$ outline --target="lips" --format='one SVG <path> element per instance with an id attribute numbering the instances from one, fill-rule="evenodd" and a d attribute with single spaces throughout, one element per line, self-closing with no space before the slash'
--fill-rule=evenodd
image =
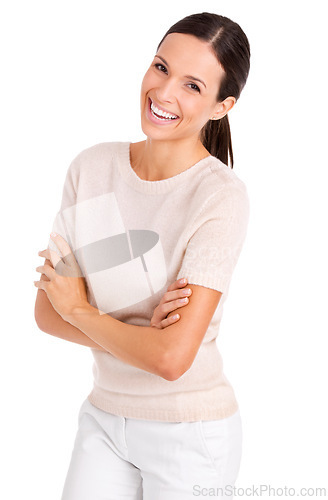
<path id="1" fill-rule="evenodd" d="M 179 116 L 161 107 L 157 106 L 155 102 L 150 98 L 149 99 L 149 104 L 148 109 L 151 117 L 154 118 L 157 122 L 168 123 L 176 120 L 180 117 Z"/>

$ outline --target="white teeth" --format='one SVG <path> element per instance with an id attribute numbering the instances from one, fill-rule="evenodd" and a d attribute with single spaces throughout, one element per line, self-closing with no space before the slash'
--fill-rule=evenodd
<path id="1" fill-rule="evenodd" d="M 154 105 L 152 101 L 151 102 L 151 110 L 158 115 L 163 117 L 166 119 L 176 119 L 177 117 L 177 115 L 174 115 L 166 112 L 158 108 Z"/>

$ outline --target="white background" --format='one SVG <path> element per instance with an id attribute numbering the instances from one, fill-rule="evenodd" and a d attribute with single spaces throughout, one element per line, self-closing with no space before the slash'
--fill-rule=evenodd
<path id="1" fill-rule="evenodd" d="M 327 256 L 327 65 L 326 6 L 324 1 L 183 1 L 178 2 L 42 1 L 10 1 L 0 9 L 1 73 L 1 186 L 2 242 L 1 407 L 1 499 L 59 500 L 75 436 L 78 409 L 92 387 L 92 357 L 90 349 L 54 338 L 40 331 L 34 321 L 34 307 L 37 290 L 32 282 L 41 276 L 34 269 L 44 261 L 36 253 L 46 247 L 54 217 L 59 208 L 63 184 L 68 166 L 80 150 L 102 141 L 137 141 L 145 139 L 140 127 L 139 96 L 141 80 L 165 31 L 177 20 L 192 13 L 207 11 L 226 15 L 240 24 L 249 38 L 252 54 L 249 79 L 240 99 L 230 115 L 235 161 L 234 170 L 247 185 L 251 206 L 251 216 L 247 238 L 232 281 L 218 340 L 225 364 L 225 372 L 235 390 L 243 420 L 244 436 L 244 453 L 237 486 L 241 488 L 266 484 L 274 488 L 326 487 L 328 495 L 327 466 Z"/>

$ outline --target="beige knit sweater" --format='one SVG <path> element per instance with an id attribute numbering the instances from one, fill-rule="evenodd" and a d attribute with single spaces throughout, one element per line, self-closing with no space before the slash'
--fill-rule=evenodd
<path id="1" fill-rule="evenodd" d="M 93 349 L 94 363 L 94 387 L 88 397 L 91 403 L 104 411 L 125 417 L 175 422 L 219 419 L 232 415 L 238 408 L 233 388 L 223 373 L 222 360 L 216 340 L 232 276 L 246 236 L 249 217 L 249 199 L 245 185 L 232 169 L 212 156 L 203 159 L 178 175 L 159 181 L 141 180 L 131 167 L 129 154 L 130 142 L 105 142 L 88 148 L 77 155 L 68 169 L 63 189 L 61 207 L 55 218 L 52 230 L 62 235 L 70 245 L 86 279 L 89 303 L 120 321 L 136 325 L 149 326 L 153 312 L 167 288 L 175 280 L 185 276 L 189 283 L 211 288 L 222 292 L 222 296 L 191 368 L 177 380 L 169 381 L 119 360 L 109 353 Z M 48 247 L 58 252 L 57 248 L 50 238 Z"/>

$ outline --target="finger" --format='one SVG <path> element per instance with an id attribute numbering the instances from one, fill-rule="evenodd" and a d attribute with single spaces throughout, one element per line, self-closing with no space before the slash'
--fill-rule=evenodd
<path id="1" fill-rule="evenodd" d="M 161 326 L 163 329 L 170 325 L 179 321 L 180 317 L 180 315 L 179 314 L 175 314 L 161 321 Z"/>
<path id="2" fill-rule="evenodd" d="M 60 251 L 64 259 L 68 257 L 69 256 L 73 256 L 74 260 L 75 260 L 74 256 L 70 247 L 66 240 L 60 235 L 56 233 L 50 233 L 51 239 L 52 239 Z"/>
<path id="3" fill-rule="evenodd" d="M 84 276 L 78 265 L 70 266 L 65 263 L 57 254 L 57 253 L 49 249 L 48 249 L 38 253 L 41 257 L 41 255 L 47 258 L 53 266 L 56 273 L 61 276 L 70 277 L 84 277 Z M 39 266 L 36 270 L 43 273 L 43 267 Z M 44 272 L 45 275 L 50 279 L 49 275 Z M 49 264 L 44 264 L 49 266 Z M 53 277 L 55 276 L 53 273 Z"/>
<path id="4" fill-rule="evenodd" d="M 48 248 L 46 249 L 45 249 L 41 251 L 38 252 L 38 255 L 42 257 L 48 258 L 48 260 L 50 255 L 49 250 L 49 248 Z"/>
<path id="5" fill-rule="evenodd" d="M 161 301 L 164 305 L 177 300 L 180 298 L 183 298 L 192 294 L 192 290 L 189 288 L 185 288 L 181 289 L 175 290 L 168 292 L 166 292 L 163 296 L 161 300 Z"/>
<path id="6" fill-rule="evenodd" d="M 187 285 L 188 281 L 184 278 L 177 280 L 172 283 L 167 289 L 169 291 L 176 290 L 177 288 L 181 288 Z M 187 281 L 181 281 L 185 279 Z"/>
<path id="7" fill-rule="evenodd" d="M 34 281 L 34 286 L 45 291 L 46 291 L 46 284 L 47 282 L 43 280 L 39 280 L 41 281 Z"/>
<path id="8" fill-rule="evenodd" d="M 58 262 L 55 268 L 56 273 L 61 276 L 66 277 L 84 277 L 84 276 L 78 264 L 72 262 L 72 265 L 68 265 L 67 262 L 67 257 L 65 257 L 65 263 L 63 259 L 62 259 Z"/>
<path id="9" fill-rule="evenodd" d="M 42 273 L 49 278 L 50 281 L 56 277 L 56 272 L 53 267 L 47 264 L 44 264 L 46 265 L 36 267 L 36 271 Z"/>
<path id="10" fill-rule="evenodd" d="M 38 255 L 47 259 L 51 262 L 52 262 L 52 257 L 51 253 L 52 251 L 54 255 L 56 253 L 48 248 L 47 248 L 43 250 L 38 252 Z"/>
<path id="11" fill-rule="evenodd" d="M 61 257 L 54 251 L 48 248 L 46 249 L 38 252 L 38 255 L 47 259 L 51 262 L 54 268 L 55 268 L 58 262 L 61 261 Z"/>
<path id="12" fill-rule="evenodd" d="M 188 297 L 185 297 L 185 298 L 172 301 L 166 303 L 162 305 L 160 309 L 163 313 L 162 315 L 163 319 L 167 319 L 168 314 L 169 314 L 179 308 L 183 307 L 189 303 L 189 301 Z"/>
<path id="13" fill-rule="evenodd" d="M 51 237 L 60 251 L 63 257 L 57 260 L 55 267 L 57 273 L 62 276 L 69 277 L 83 277 L 83 274 L 68 243 L 66 241 L 62 236 L 56 233 L 51 233 Z"/>
<path id="14" fill-rule="evenodd" d="M 62 260 L 60 256 L 54 251 L 50 249 L 48 249 L 49 251 L 50 259 L 52 263 L 54 268 L 56 268 L 57 264 Z"/>
<path id="15" fill-rule="evenodd" d="M 59 265 L 59 269 L 61 269 L 63 265 L 67 264 L 67 266 L 69 266 L 76 267 L 77 265 L 76 260 L 72 252 L 64 257 L 60 257 L 56 252 L 48 248 L 48 249 L 42 252 L 38 252 L 40 256 L 44 256 L 50 260 L 55 268 Z M 74 274 L 77 274 L 76 270 Z"/>

